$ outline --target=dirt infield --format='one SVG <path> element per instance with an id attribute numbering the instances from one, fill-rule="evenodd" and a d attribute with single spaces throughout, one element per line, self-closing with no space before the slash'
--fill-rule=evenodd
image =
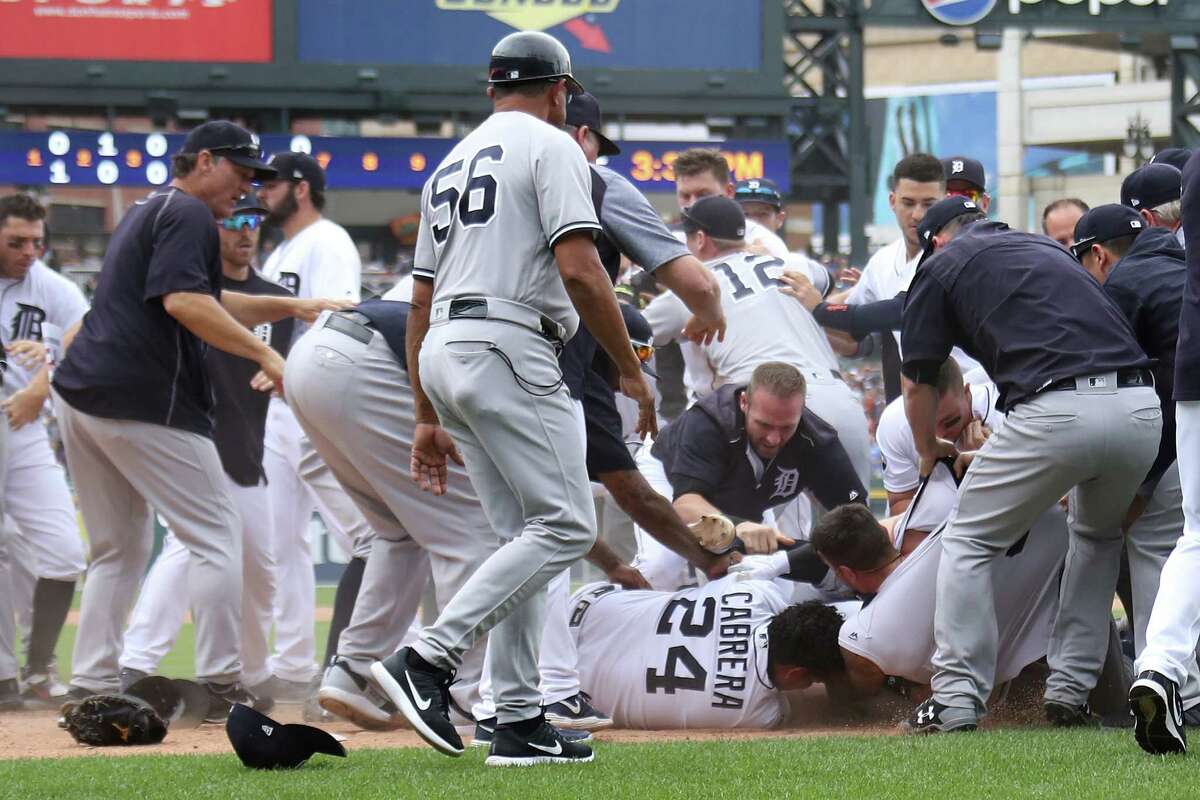
<path id="1" fill-rule="evenodd" d="M 162 743 L 150 746 L 93 748 L 76 744 L 67 732 L 57 727 L 58 714 L 49 710 L 0 714 L 0 760 L 36 758 L 98 757 L 157 754 L 170 755 L 206 754 L 232 752 L 222 725 L 207 725 L 196 728 L 170 731 Z M 877 723 L 866 725 L 806 725 L 802 728 L 771 731 L 743 730 L 687 730 L 657 731 L 635 730 L 605 731 L 595 735 L 599 741 L 624 742 L 648 742 L 751 739 L 765 737 L 794 738 L 847 733 L 882 735 L 896 732 L 894 725 Z M 381 749 L 425 746 L 413 732 L 404 730 L 383 733 L 362 731 L 347 722 L 319 723 L 322 729 L 346 738 L 346 749 Z M 280 705 L 270 715 L 282 723 L 302 722 L 300 706 Z"/>

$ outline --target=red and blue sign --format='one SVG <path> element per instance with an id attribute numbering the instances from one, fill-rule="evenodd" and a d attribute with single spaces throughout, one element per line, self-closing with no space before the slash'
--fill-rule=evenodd
<path id="1" fill-rule="evenodd" d="M 996 4 L 997 0 L 921 0 L 927 11 L 936 19 L 944 24 L 960 26 L 972 25 L 980 21 L 992 11 Z"/>

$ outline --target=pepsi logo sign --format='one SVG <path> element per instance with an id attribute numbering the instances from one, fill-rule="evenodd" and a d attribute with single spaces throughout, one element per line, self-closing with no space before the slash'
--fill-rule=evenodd
<path id="1" fill-rule="evenodd" d="M 988 15 L 995 7 L 997 0 L 921 0 L 927 11 L 936 19 L 944 24 L 960 26 L 972 25 L 978 22 Z"/>

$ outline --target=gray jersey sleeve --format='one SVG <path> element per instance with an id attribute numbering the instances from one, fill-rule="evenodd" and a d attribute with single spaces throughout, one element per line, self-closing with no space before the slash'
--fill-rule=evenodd
<path id="1" fill-rule="evenodd" d="M 551 131 L 550 135 L 540 136 L 534 147 L 533 176 L 543 231 L 551 249 L 563 235 L 580 230 L 600 231 L 591 195 L 591 178 L 587 162 L 577 144 L 561 131 Z"/>
<path id="2" fill-rule="evenodd" d="M 413 276 L 433 280 L 436 270 L 436 256 L 432 234 L 426 212 L 426 204 L 427 196 L 430 191 L 428 181 L 422 191 L 421 212 L 412 270 Z"/>
<path id="3" fill-rule="evenodd" d="M 679 257 L 689 255 L 688 248 L 670 232 L 657 212 L 643 194 L 626 178 L 605 166 L 592 166 L 605 183 L 606 191 L 601 208 L 601 222 L 604 232 L 624 255 L 648 272 Z"/>

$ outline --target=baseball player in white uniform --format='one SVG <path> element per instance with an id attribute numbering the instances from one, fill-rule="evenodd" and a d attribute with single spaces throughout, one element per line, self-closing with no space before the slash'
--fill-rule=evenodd
<path id="1" fill-rule="evenodd" d="M 776 277 L 786 267 L 779 258 L 754 254 L 745 248 L 745 216 L 737 203 L 722 196 L 703 198 L 683 213 L 689 249 L 718 276 L 728 328 L 724 340 L 704 345 L 684 343 L 685 361 L 711 376 L 708 386 L 696 386 L 701 397 L 728 383 L 747 383 L 756 366 L 772 360 L 794 365 L 803 373 L 807 388 L 806 405 L 834 427 L 863 484 L 869 483 L 871 470 L 869 436 L 863 407 L 839 375 L 837 359 L 823 330 L 805 309 L 778 291 L 782 284 Z M 644 314 L 654 331 L 656 346 L 678 338 L 691 314 L 676 296 L 667 292 L 650 303 Z"/>
<path id="2" fill-rule="evenodd" d="M 311 448 L 285 399 L 274 397 L 268 413 L 264 463 L 271 500 L 276 570 L 275 651 L 270 663 L 277 699 L 297 701 L 305 699 L 316 669 L 316 644 L 312 621 L 315 615 L 315 580 L 308 538 L 309 523 L 314 507 L 344 550 L 362 558 L 369 552 L 370 533 L 364 519 L 336 484 L 310 485 L 304 480 L 301 462 Z M 272 251 L 263 267 L 263 274 L 303 299 L 322 297 L 353 302 L 360 300 L 361 261 L 356 247 L 344 228 L 322 216 L 326 177 L 318 162 L 306 153 L 276 153 L 271 162 L 279 172 L 278 179 L 264 183 L 259 195 L 268 212 L 267 222 L 279 226 L 286 238 Z M 298 324 L 295 338 L 308 328 Z"/>
<path id="3" fill-rule="evenodd" d="M 598 705 L 611 710 L 615 723 L 622 728 L 774 728 L 788 718 L 789 704 L 784 691 L 808 688 L 815 672 L 822 673 L 827 666 L 794 645 L 793 622 L 801 607 L 791 607 L 784 593 L 772 582 L 728 577 L 679 592 L 622 591 L 611 584 L 590 584 L 572 596 L 570 628 L 579 649 L 582 686 Z M 838 611 L 815 604 L 818 613 L 837 624 L 842 618 Z"/>
<path id="4" fill-rule="evenodd" d="M 976 451 L 990 435 L 1004 425 L 1004 416 L 995 407 L 997 390 L 982 371 L 976 372 L 976 381 L 967 384 L 956 361 L 949 358 L 940 371 L 938 385 L 938 437 L 956 443 L 961 453 Z M 876 432 L 876 442 L 879 448 L 883 469 L 883 483 L 888 495 L 889 514 L 900 514 L 907 508 L 920 483 L 919 458 L 910 424 L 905 413 L 903 400 L 899 398 L 887 406 L 880 418 Z"/>
<path id="5" fill-rule="evenodd" d="M 813 546 L 847 584 L 875 597 L 842 625 L 838 639 L 852 684 L 860 691 L 871 692 L 881 688 L 886 677 L 900 678 L 916 684 L 928 685 L 935 671 L 931 660 L 936 649 L 933 632 L 936 585 L 941 555 L 940 526 L 910 554 L 902 557 L 880 525 L 860 506 L 846 506 L 820 520 L 813 530 Z M 997 683 L 1013 679 L 1028 665 L 1046 655 L 1057 610 L 1059 574 L 1066 554 L 1065 513 L 1056 507 L 1042 514 L 1023 540 L 1009 550 L 996 567 L 996 623 L 999 636 Z M 856 563 L 845 555 L 858 546 L 858 555 L 870 551 L 876 563 Z M 949 476 L 948 466 L 938 465 L 936 469 Z M 872 540 L 873 548 L 863 547 L 866 536 Z"/>
<path id="6" fill-rule="evenodd" d="M 0 200 L 0 337 L 7 352 L 3 407 L 10 430 L 7 453 L 7 476 L 3 484 L 4 508 L 16 523 L 19 541 L 11 545 L 33 557 L 27 569 L 36 579 L 31 591 L 16 590 L 15 604 L 22 607 L 33 605 L 29 647 L 22 672 L 24 698 L 39 704 L 57 706 L 66 692 L 52 676 L 51 665 L 57 641 L 74 595 L 76 581 L 87 567 L 74 504 L 65 476 L 52 451 L 41 413 L 49 393 L 49 364 L 45 352 L 54 355 L 67 331 L 75 328 L 87 310 L 87 303 L 77 286 L 36 259 L 43 246 L 45 210 L 28 195 L 13 195 Z M 23 350 L 33 353 L 34 358 L 22 357 Z"/>
<path id="7" fill-rule="evenodd" d="M 641 401 L 642 432 L 654 432 L 653 400 L 593 241 L 600 229 L 590 193 L 590 175 L 582 151 L 559 127 L 565 120 L 568 93 L 581 88 L 571 75 L 567 49 L 547 34 L 523 31 L 503 38 L 492 52 L 489 91 L 496 112 L 453 148 L 425 186 L 414 266 L 415 281 L 406 342 L 416 413 L 412 466 L 419 484 L 439 495 L 445 488 L 447 458 L 463 461 L 493 528 L 506 543 L 483 563 L 414 645 L 372 665 L 371 673 L 422 738 L 444 754 L 461 755 L 464 745 L 448 718 L 447 690 L 464 653 L 490 628 L 489 653 L 498 724 L 487 761 L 491 765 L 590 761 L 591 748 L 564 740 L 543 718 L 538 690 L 537 643 L 543 629 L 546 583 L 589 551 L 595 538 L 595 514 L 575 414 L 557 363 L 557 348 L 574 334 L 581 318 L 617 367 L 622 390 Z"/>

